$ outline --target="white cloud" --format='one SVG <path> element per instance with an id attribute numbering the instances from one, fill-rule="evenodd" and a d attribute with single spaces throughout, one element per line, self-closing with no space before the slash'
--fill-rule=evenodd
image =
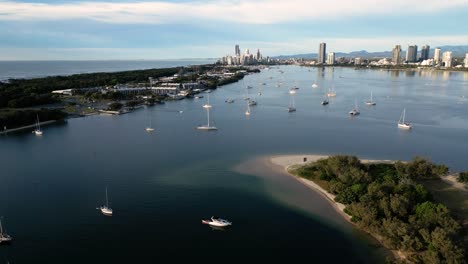
<path id="1" fill-rule="evenodd" d="M 125 2 L 121 3 L 103 2 L 79 2 L 54 4 L 42 3 L 29 3 L 0 0 L 0 20 L 21 21 L 61 20 L 72 19 L 86 19 L 109 23 L 147 23 L 152 24 L 175 23 L 190 23 L 201 20 L 256 24 L 269 24 L 293 21 L 308 21 L 312 20 L 375 14 L 379 15 L 429 13 L 452 8 L 468 8 L 468 0 L 415 0 L 411 1 L 405 0 L 326 0 L 259 0 L 255 1 L 245 0 L 197 1 L 173 3 L 168 1 L 144 2 Z"/>

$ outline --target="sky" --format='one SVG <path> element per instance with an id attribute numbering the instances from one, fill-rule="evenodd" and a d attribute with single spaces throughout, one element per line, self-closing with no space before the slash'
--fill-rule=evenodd
<path id="1" fill-rule="evenodd" d="M 0 0 L 0 60 L 95 60 L 217 58 L 234 53 L 234 45 L 239 44 L 243 52 L 248 48 L 252 51 L 259 48 L 264 56 L 311 53 L 316 53 L 320 42 L 327 42 L 327 51 L 348 52 L 360 50 L 375 51 L 387 51 L 399 43 L 405 50 L 407 45 L 414 44 L 420 46 L 427 44 L 432 47 L 444 45 L 468 45 L 468 0 L 275 0 L 160 0 L 156 1 L 146 0 L 135 1 L 127 0 L 110 1 L 106 0 Z"/>

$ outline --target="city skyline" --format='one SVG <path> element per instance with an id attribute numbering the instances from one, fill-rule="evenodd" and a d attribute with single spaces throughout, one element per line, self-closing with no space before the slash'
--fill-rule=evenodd
<path id="1" fill-rule="evenodd" d="M 429 44 L 433 47 L 448 45 L 468 45 L 468 35 L 463 25 L 467 23 L 468 0 L 445 2 L 420 0 L 409 3 L 400 0 L 376 4 L 369 0 L 348 1 L 338 0 L 324 2 L 314 2 L 302 0 L 282 1 L 276 0 L 251 2 L 242 0 L 227 0 L 221 3 L 182 0 L 174 1 L 147 1 L 141 2 L 127 1 L 107 2 L 43 0 L 0 0 L 0 32 L 2 39 L 0 46 L 0 60 L 81 59 L 167 59 L 190 58 L 219 58 L 232 48 L 232 43 L 250 47 L 260 47 L 264 53 L 272 56 L 315 52 L 317 44 L 324 42 L 335 51 L 348 52 L 359 50 L 376 51 L 390 50 L 397 42 L 404 47 L 413 43 Z M 413 24 L 425 18 L 425 26 L 416 31 L 406 24 Z M 415 5 L 422 8 L 408 8 Z"/>

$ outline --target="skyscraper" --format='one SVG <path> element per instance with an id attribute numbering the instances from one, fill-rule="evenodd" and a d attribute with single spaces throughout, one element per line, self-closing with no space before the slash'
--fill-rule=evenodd
<path id="1" fill-rule="evenodd" d="M 468 68 L 468 53 L 466 53 L 465 56 L 464 63 L 464 67 L 467 68 Z"/>
<path id="2" fill-rule="evenodd" d="M 255 60 L 256 59 L 258 62 L 261 58 L 261 54 L 259 49 L 257 49 L 256 56 Z"/>
<path id="3" fill-rule="evenodd" d="M 424 45 L 423 47 L 422 45 L 421 54 L 421 60 L 425 60 L 429 59 L 430 46 L 428 45 Z"/>
<path id="4" fill-rule="evenodd" d="M 401 63 L 401 45 L 395 45 L 392 52 L 392 61 L 394 65 L 397 65 Z"/>
<path id="5" fill-rule="evenodd" d="M 321 64 L 325 63 L 326 57 L 326 43 L 320 43 L 319 47 L 318 58 L 318 63 Z"/>
<path id="6" fill-rule="evenodd" d="M 327 64 L 332 65 L 334 64 L 335 60 L 335 53 L 333 52 L 329 53 L 328 52 L 327 59 Z"/>
<path id="7" fill-rule="evenodd" d="M 452 53 L 451 51 L 447 51 L 443 53 L 442 63 L 443 63 L 445 67 L 452 67 Z"/>
<path id="8" fill-rule="evenodd" d="M 407 50 L 406 53 L 406 62 L 416 62 L 417 60 L 417 45 L 409 45 Z"/>
<path id="9" fill-rule="evenodd" d="M 238 44 L 236 44 L 235 47 L 235 54 L 238 58 L 240 55 L 240 49 Z"/>
<path id="10" fill-rule="evenodd" d="M 441 53 L 440 55 L 441 49 L 439 48 L 435 48 L 434 53 L 434 62 L 435 64 L 439 64 L 441 59 L 441 55 L 440 57 Z"/>

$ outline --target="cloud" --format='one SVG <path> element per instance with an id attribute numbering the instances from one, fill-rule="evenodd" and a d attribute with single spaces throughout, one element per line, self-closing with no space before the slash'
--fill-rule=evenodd
<path id="1" fill-rule="evenodd" d="M 468 8 L 468 0 L 452 0 L 448 1 L 436 0 L 397 0 L 387 1 L 365 0 L 278 0 L 235 0 L 174 2 L 164 1 L 148 2 L 78 2 L 53 4 L 49 3 L 30 3 L 0 0 L 0 21 L 46 21 L 78 19 L 85 19 L 107 23 L 126 24 L 157 24 L 188 23 L 212 21 L 252 24 L 270 24 L 300 21 L 310 21 L 324 19 L 331 19 L 343 17 L 372 15 L 413 14 L 428 14 L 446 9 L 461 8 Z"/>

